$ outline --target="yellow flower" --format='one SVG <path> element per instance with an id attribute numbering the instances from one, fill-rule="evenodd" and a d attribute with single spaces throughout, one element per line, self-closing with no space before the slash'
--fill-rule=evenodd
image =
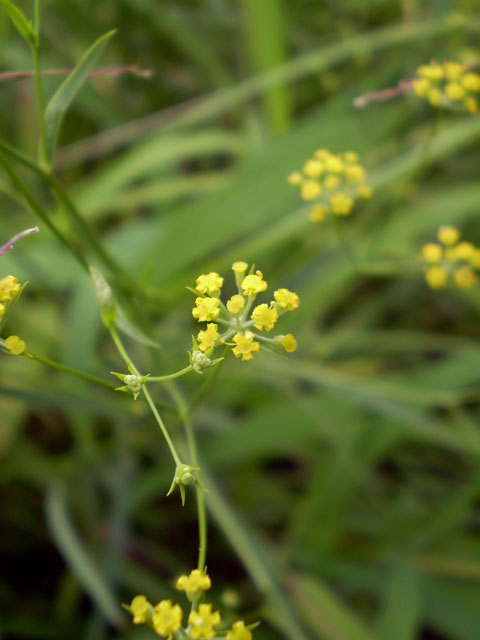
<path id="1" fill-rule="evenodd" d="M 316 151 L 315 150 L 314 157 L 320 160 L 325 160 L 330 157 L 330 153 L 328 150 L 324 149 L 320 149 Z"/>
<path id="2" fill-rule="evenodd" d="M 301 190 L 301 196 L 303 199 L 308 201 L 313 200 L 319 197 L 322 191 L 322 187 L 317 181 L 313 180 L 307 180 L 302 183 Z"/>
<path id="3" fill-rule="evenodd" d="M 292 334 L 288 334 L 283 337 L 283 338 L 281 342 L 282 347 L 284 348 L 286 352 L 290 353 L 294 352 L 297 348 L 297 342 L 293 335 Z"/>
<path id="4" fill-rule="evenodd" d="M 428 284 L 432 289 L 436 289 L 445 287 L 447 283 L 447 273 L 442 267 L 434 266 L 429 268 L 426 272 L 425 276 Z"/>
<path id="5" fill-rule="evenodd" d="M 470 114 L 474 114 L 478 112 L 478 104 L 477 100 L 473 97 L 469 96 L 465 98 L 464 103 L 465 107 Z"/>
<path id="6" fill-rule="evenodd" d="M 324 165 L 320 161 L 313 159 L 309 159 L 306 163 L 303 168 L 304 173 L 311 178 L 316 178 L 320 176 L 324 171 Z"/>
<path id="7" fill-rule="evenodd" d="M 437 236 L 440 242 L 445 245 L 451 246 L 457 243 L 459 239 L 460 235 L 459 231 L 455 227 L 449 226 L 442 226 L 439 230 Z"/>
<path id="8" fill-rule="evenodd" d="M 349 163 L 357 163 L 358 161 L 358 154 L 354 152 L 350 151 L 346 151 L 348 152 L 345 152 L 344 157 L 345 161 Z"/>
<path id="9" fill-rule="evenodd" d="M 191 595 L 195 595 L 203 591 L 205 591 L 211 588 L 211 580 L 207 573 L 198 569 L 195 569 L 190 572 L 189 576 L 183 575 L 178 578 L 176 585 L 177 589 L 185 591 Z"/>
<path id="10" fill-rule="evenodd" d="M 474 92 L 480 91 L 480 76 L 474 73 L 466 73 L 461 79 L 461 83 L 466 90 Z"/>
<path id="11" fill-rule="evenodd" d="M 17 296 L 20 291 L 20 285 L 17 278 L 13 276 L 9 275 L 1 279 L 0 280 L 0 301 L 11 301 Z"/>
<path id="12" fill-rule="evenodd" d="M 360 165 L 355 164 L 346 167 L 345 172 L 346 177 L 349 182 L 359 182 L 364 180 L 366 173 L 365 168 Z"/>
<path id="13" fill-rule="evenodd" d="M 354 203 L 352 199 L 343 193 L 337 193 L 332 196 L 330 200 L 333 212 L 337 215 L 346 215 L 350 214 Z"/>
<path id="14" fill-rule="evenodd" d="M 420 97 L 426 97 L 431 89 L 431 85 L 428 79 L 424 78 L 420 78 L 413 81 L 413 88 L 415 93 Z"/>
<path id="15" fill-rule="evenodd" d="M 474 254 L 475 249 L 473 245 L 469 242 L 464 241 L 458 244 L 454 249 L 456 258 L 460 260 L 464 260 L 469 261 Z"/>
<path id="16" fill-rule="evenodd" d="M 299 298 L 296 293 L 292 292 L 285 288 L 281 288 L 274 292 L 274 297 L 278 305 L 283 309 L 287 309 L 291 311 L 295 310 L 299 305 Z"/>
<path id="17" fill-rule="evenodd" d="M 17 336 L 13 335 L 5 339 L 5 345 L 8 350 L 14 355 L 20 355 L 25 352 L 26 347 L 26 343 Z"/>
<path id="18" fill-rule="evenodd" d="M 471 264 L 477 269 L 480 269 L 480 249 L 475 249 L 475 250 L 470 259 Z"/>
<path id="19" fill-rule="evenodd" d="M 5 313 L 6 309 L 6 308 L 4 304 L 2 303 L 0 303 L 0 320 Z"/>
<path id="20" fill-rule="evenodd" d="M 256 321 L 253 326 L 260 330 L 265 329 L 266 331 L 270 331 L 278 320 L 278 314 L 276 310 L 272 307 L 266 304 L 262 304 L 255 307 L 251 315 L 251 318 Z"/>
<path id="21" fill-rule="evenodd" d="M 149 611 L 149 603 L 144 595 L 139 595 L 134 597 L 130 605 L 131 612 L 133 616 L 133 624 L 140 624 L 145 623 L 148 611 Z"/>
<path id="22" fill-rule="evenodd" d="M 442 99 L 442 94 L 440 90 L 435 88 L 432 88 L 428 93 L 428 100 L 432 106 L 439 106 L 440 103 Z"/>
<path id="23" fill-rule="evenodd" d="M 216 298 L 207 298 L 198 297 L 195 302 L 197 306 L 192 309 L 192 313 L 193 317 L 198 319 L 199 322 L 214 320 L 218 315 L 220 310 L 219 307 L 219 300 Z"/>
<path id="24" fill-rule="evenodd" d="M 422 256 L 425 261 L 432 264 L 440 262 L 443 252 L 443 248 L 439 244 L 433 243 L 428 243 L 422 247 Z"/>
<path id="25" fill-rule="evenodd" d="M 239 332 L 233 337 L 233 341 L 236 346 L 233 350 L 233 352 L 236 358 L 240 358 L 244 361 L 253 359 L 253 354 L 259 351 L 259 343 L 254 340 L 254 335 L 247 331 L 243 335 Z"/>
<path id="26" fill-rule="evenodd" d="M 196 290 L 203 294 L 217 295 L 223 284 L 223 278 L 218 275 L 220 274 L 212 272 L 208 274 L 203 274 L 199 276 L 196 280 Z"/>
<path id="27" fill-rule="evenodd" d="M 227 632 L 226 640 L 252 640 L 252 636 L 251 632 L 245 625 L 243 621 L 235 621 L 232 626 L 232 630 Z"/>
<path id="28" fill-rule="evenodd" d="M 155 606 L 152 620 L 155 631 L 159 635 L 166 638 L 171 638 L 173 633 L 179 630 L 182 620 L 183 614 L 182 610 L 178 604 L 172 605 L 171 600 L 163 600 Z"/>
<path id="29" fill-rule="evenodd" d="M 245 294 L 248 295 L 257 294 L 266 290 L 267 288 L 267 283 L 263 280 L 261 272 L 257 271 L 256 274 L 251 274 L 245 277 L 241 283 L 241 287 Z"/>
<path id="30" fill-rule="evenodd" d="M 458 78 L 462 75 L 463 69 L 462 65 L 455 62 L 450 62 L 446 61 L 443 65 L 446 77 L 451 80 L 454 80 Z"/>
<path id="31" fill-rule="evenodd" d="M 303 179 L 301 173 L 299 172 L 292 172 L 288 177 L 288 183 L 294 186 L 298 186 L 302 183 Z"/>
<path id="32" fill-rule="evenodd" d="M 463 99 L 465 95 L 465 91 L 463 87 L 457 82 L 451 82 L 445 85 L 445 93 L 450 99 L 454 101 L 458 101 Z"/>
<path id="33" fill-rule="evenodd" d="M 244 274 L 248 267 L 248 265 L 246 262 L 242 261 L 238 261 L 234 263 L 233 262 L 232 269 L 235 274 Z"/>
<path id="34" fill-rule="evenodd" d="M 477 282 L 477 278 L 471 268 L 467 266 L 462 266 L 455 272 L 454 277 L 456 283 L 460 288 L 469 289 Z"/>
<path id="35" fill-rule="evenodd" d="M 418 76 L 432 80 L 442 80 L 444 77 L 444 70 L 438 63 L 433 63 L 429 65 L 423 65 L 418 68 L 416 72 Z"/>
<path id="36" fill-rule="evenodd" d="M 189 633 L 190 637 L 196 640 L 209 640 L 214 637 L 215 633 L 214 628 L 221 624 L 221 618 L 218 611 L 214 612 L 211 611 L 212 605 L 203 603 L 198 606 L 198 610 L 190 612 L 188 620 L 190 626 Z"/>
<path id="37" fill-rule="evenodd" d="M 325 178 L 324 183 L 324 185 L 327 190 L 333 190 L 337 189 L 340 184 L 340 179 L 338 176 L 334 175 L 329 175 Z"/>
<path id="38" fill-rule="evenodd" d="M 373 191 L 370 185 L 364 184 L 357 187 L 357 195 L 359 198 L 368 199 L 372 197 L 373 193 Z"/>
<path id="39" fill-rule="evenodd" d="M 245 299 L 241 294 L 236 294 L 229 299 L 226 304 L 228 310 L 231 314 L 235 315 L 241 312 L 245 305 Z"/>
<path id="40" fill-rule="evenodd" d="M 330 155 L 325 162 L 325 166 L 328 172 L 339 174 L 343 172 L 344 168 L 344 164 L 342 160 L 334 155 Z"/>
<path id="41" fill-rule="evenodd" d="M 219 337 L 218 330 L 218 325 L 214 323 L 209 323 L 206 330 L 199 332 L 197 338 L 199 343 L 199 347 L 201 351 L 205 352 L 214 347 L 217 342 Z"/>
<path id="42" fill-rule="evenodd" d="M 317 223 L 321 222 L 325 219 L 325 215 L 328 210 L 325 206 L 321 204 L 317 204 L 312 207 L 309 217 L 311 221 Z"/>

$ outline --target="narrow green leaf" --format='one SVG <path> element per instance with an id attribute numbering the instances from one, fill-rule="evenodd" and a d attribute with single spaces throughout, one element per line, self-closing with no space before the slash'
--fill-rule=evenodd
<path id="1" fill-rule="evenodd" d="M 112 30 L 100 37 L 88 50 L 83 57 L 57 90 L 50 100 L 45 111 L 45 122 L 47 134 L 47 148 L 46 150 L 49 161 L 52 157 L 55 149 L 57 139 L 63 118 L 75 96 L 81 87 L 92 67 L 102 52 L 109 39 L 114 35 L 115 30 Z"/>
<path id="2" fill-rule="evenodd" d="M 10 0 L 0 0 L 1 5 L 2 5 L 20 34 L 27 42 L 32 47 L 36 46 L 36 40 L 31 22 L 24 15 Z"/>
<path id="3" fill-rule="evenodd" d="M 86 591 L 95 602 L 102 613 L 113 625 L 118 626 L 122 623 L 122 617 L 119 606 L 114 595 L 98 569 L 85 546 L 75 530 L 67 508 L 65 492 L 60 486 L 51 484 L 47 491 L 46 498 L 46 513 L 48 526 L 53 539 L 64 559 L 78 580 Z"/>
<path id="4" fill-rule="evenodd" d="M 96 295 L 100 310 L 102 320 L 106 327 L 109 328 L 116 326 L 117 316 L 117 306 L 111 288 L 101 272 L 93 267 L 90 267 L 90 271 L 95 290 Z"/>

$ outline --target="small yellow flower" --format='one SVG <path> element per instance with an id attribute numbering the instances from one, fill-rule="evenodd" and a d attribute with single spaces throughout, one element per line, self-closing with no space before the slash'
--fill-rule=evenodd
<path id="1" fill-rule="evenodd" d="M 458 244 L 454 249 L 456 258 L 459 260 L 464 260 L 469 261 L 473 256 L 475 251 L 475 247 L 469 242 L 464 241 Z"/>
<path id="2" fill-rule="evenodd" d="M 475 98 L 471 96 L 467 96 L 464 101 L 464 103 L 465 107 L 470 114 L 474 114 L 478 112 L 478 102 Z"/>
<path id="3" fill-rule="evenodd" d="M 459 230 L 454 227 L 450 226 L 443 226 L 439 229 L 437 237 L 439 241 L 443 244 L 449 246 L 455 245 L 458 241 L 460 236 Z"/>
<path id="4" fill-rule="evenodd" d="M 339 174 L 343 172 L 344 168 L 344 164 L 342 160 L 334 155 L 329 155 L 331 156 L 326 159 L 325 166 L 328 171 L 332 173 Z"/>
<path id="5" fill-rule="evenodd" d="M 462 100 L 465 96 L 465 91 L 461 84 L 457 82 L 450 82 L 445 85 L 445 92 L 450 100 L 457 101 Z"/>
<path id="6" fill-rule="evenodd" d="M 14 355 L 20 355 L 25 352 L 26 347 L 26 343 L 17 336 L 13 335 L 5 339 L 5 345 L 8 350 Z"/>
<path id="7" fill-rule="evenodd" d="M 432 289 L 436 289 L 445 287 L 447 283 L 447 273 L 442 267 L 434 266 L 427 269 L 425 276 L 428 284 Z"/>
<path id="8" fill-rule="evenodd" d="M 324 183 L 325 189 L 333 191 L 337 189 L 339 187 L 340 183 L 340 179 L 338 176 L 334 175 L 329 175 L 325 178 Z"/>
<path id="9" fill-rule="evenodd" d="M 188 620 L 190 626 L 189 633 L 190 637 L 196 640 L 211 640 L 215 634 L 214 627 L 221 625 L 221 618 L 218 611 L 212 613 L 212 605 L 203 603 L 198 606 L 198 610 L 190 612 Z"/>
<path id="10" fill-rule="evenodd" d="M 177 589 L 185 591 L 190 595 L 195 595 L 203 591 L 205 591 L 211 588 L 211 580 L 207 573 L 198 569 L 195 569 L 190 572 L 189 576 L 183 575 L 178 578 L 176 585 Z"/>
<path id="11" fill-rule="evenodd" d="M 475 250 L 470 259 L 470 261 L 473 267 L 477 269 L 480 269 L 480 249 L 475 249 Z"/>
<path id="12" fill-rule="evenodd" d="M 245 299 L 241 294 L 236 294 L 229 299 L 226 304 L 228 310 L 231 314 L 235 315 L 241 312 L 245 305 Z"/>
<path id="13" fill-rule="evenodd" d="M 282 347 L 284 348 L 286 352 L 290 353 L 294 352 L 297 348 L 297 342 L 293 335 L 292 334 L 288 334 L 283 337 L 283 338 L 281 342 Z"/>
<path id="14" fill-rule="evenodd" d="M 477 282 L 477 278 L 471 268 L 467 266 L 462 266 L 455 272 L 454 277 L 456 283 L 460 288 L 469 289 Z"/>
<path id="15" fill-rule="evenodd" d="M 251 274 L 245 277 L 241 283 L 241 287 L 245 294 L 248 295 L 257 294 L 266 290 L 267 288 L 267 283 L 263 280 L 261 272 L 257 272 L 256 274 Z"/>
<path id="16" fill-rule="evenodd" d="M 236 358 L 240 358 L 244 361 L 253 359 L 253 354 L 259 351 L 260 344 L 254 340 L 254 335 L 247 330 L 243 335 L 239 332 L 233 337 L 233 341 L 236 346 L 233 350 L 233 352 Z"/>
<path id="17" fill-rule="evenodd" d="M 466 73 L 461 79 L 461 83 L 466 90 L 474 92 L 480 91 L 480 76 L 474 73 Z"/>
<path id="18" fill-rule="evenodd" d="M 0 301 L 11 301 L 17 296 L 20 291 L 21 287 L 16 277 L 9 275 L 1 279 L 0 280 Z"/>
<path id="19" fill-rule="evenodd" d="M 310 178 L 317 178 L 324 172 L 325 168 L 323 164 L 319 161 L 314 159 L 309 159 L 306 163 L 303 168 L 304 173 Z"/>
<path id="20" fill-rule="evenodd" d="M 281 288 L 274 292 L 274 297 L 278 305 L 283 309 L 287 309 L 291 311 L 295 310 L 299 305 L 299 298 L 296 293 L 292 292 L 285 288 Z"/>
<path id="21" fill-rule="evenodd" d="M 133 599 L 130 605 L 131 612 L 133 616 L 133 624 L 141 624 L 145 623 L 148 611 L 149 611 L 149 603 L 144 595 L 136 595 Z"/>
<path id="22" fill-rule="evenodd" d="M 288 177 L 288 183 L 294 186 L 298 186 L 302 183 L 303 179 L 301 173 L 299 172 L 292 172 Z"/>
<path id="23" fill-rule="evenodd" d="M 232 630 L 227 632 L 226 640 L 252 640 L 252 634 L 250 630 L 245 626 L 244 621 L 235 621 L 232 626 Z"/>
<path id="24" fill-rule="evenodd" d="M 234 263 L 233 262 L 232 269 L 235 274 L 241 274 L 245 273 L 248 267 L 247 263 L 243 261 L 238 261 Z"/>
<path id="25" fill-rule="evenodd" d="M 256 321 L 253 326 L 260 330 L 265 329 L 266 331 L 270 331 L 278 320 L 278 314 L 276 310 L 272 307 L 266 304 L 262 304 L 255 307 L 251 315 L 251 318 Z"/>
<path id="26" fill-rule="evenodd" d="M 6 309 L 5 305 L 2 303 L 0 303 L 0 319 L 2 318 L 5 313 Z"/>
<path id="27" fill-rule="evenodd" d="M 346 177 L 349 182 L 360 182 L 365 179 L 366 172 L 363 166 L 356 164 L 346 167 L 345 172 Z"/>
<path id="28" fill-rule="evenodd" d="M 330 200 L 333 212 L 337 215 L 346 215 L 350 214 L 354 203 L 352 199 L 343 193 L 337 193 L 332 196 Z"/>
<path id="29" fill-rule="evenodd" d="M 322 187 L 317 181 L 313 180 L 307 180 L 302 183 L 301 190 L 301 197 L 305 200 L 309 201 L 314 200 L 320 196 L 322 191 Z"/>
<path id="30" fill-rule="evenodd" d="M 217 342 L 219 337 L 218 330 L 218 325 L 214 323 L 209 323 L 206 330 L 199 332 L 197 338 L 199 345 L 200 350 L 204 352 L 214 347 Z"/>
<path id="31" fill-rule="evenodd" d="M 172 605 L 171 600 L 164 600 L 155 606 L 152 620 L 154 628 L 157 634 L 165 638 L 172 638 L 173 633 L 179 630 L 181 625 L 183 614 L 182 610 L 178 604 Z"/>
<path id="32" fill-rule="evenodd" d="M 436 88 L 432 88 L 428 93 L 428 99 L 429 103 L 433 106 L 439 106 L 442 100 L 442 94 L 440 90 Z"/>
<path id="33" fill-rule="evenodd" d="M 425 261 L 431 264 L 439 263 L 442 258 L 443 253 L 443 249 L 440 244 L 432 243 L 428 243 L 422 247 L 422 256 Z"/>
<path id="34" fill-rule="evenodd" d="M 418 78 L 413 81 L 413 88 L 415 93 L 420 97 L 426 97 L 431 89 L 431 85 L 429 80 L 425 78 Z"/>
<path id="35" fill-rule="evenodd" d="M 318 223 L 323 221 L 328 210 L 324 205 L 320 204 L 316 204 L 311 209 L 309 217 L 312 222 Z"/>
<path id="36" fill-rule="evenodd" d="M 373 191 L 370 185 L 364 184 L 357 187 L 357 196 L 360 198 L 364 199 L 368 199 L 372 197 L 373 193 Z"/>
<path id="37" fill-rule="evenodd" d="M 358 154 L 352 151 L 348 151 L 344 153 L 344 158 L 347 163 L 357 163 L 359 158 L 358 159 Z"/>
<path id="38" fill-rule="evenodd" d="M 213 298 L 205 297 L 207 298 L 198 297 L 195 302 L 197 306 L 192 309 L 192 313 L 193 317 L 198 319 L 199 322 L 214 320 L 218 315 L 220 310 L 219 307 L 219 301 L 217 298 Z"/>
<path id="39" fill-rule="evenodd" d="M 462 75 L 463 69 L 462 65 L 455 62 L 450 62 L 446 61 L 443 65 L 446 77 L 451 80 L 457 79 Z"/>
<path id="40" fill-rule="evenodd" d="M 418 76 L 432 80 L 442 80 L 444 77 L 444 70 L 438 63 L 433 63 L 429 65 L 423 65 L 418 68 L 416 72 Z"/>
<path id="41" fill-rule="evenodd" d="M 196 280 L 196 290 L 202 294 L 217 295 L 223 284 L 223 278 L 218 275 L 220 274 L 212 272 L 208 274 L 203 274 L 199 276 Z"/>

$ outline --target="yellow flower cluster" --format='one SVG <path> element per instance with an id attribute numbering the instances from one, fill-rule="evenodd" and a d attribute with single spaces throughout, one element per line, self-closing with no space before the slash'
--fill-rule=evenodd
<path id="1" fill-rule="evenodd" d="M 359 162 L 358 155 L 352 151 L 336 154 L 324 149 L 320 149 L 315 152 L 312 158 L 308 159 L 301 172 L 291 173 L 288 178 L 289 183 L 300 188 L 301 197 L 307 201 L 316 201 L 310 212 L 310 221 L 317 223 L 322 222 L 329 213 L 340 216 L 345 216 L 350 214 L 357 198 L 369 198 L 373 195 L 371 187 L 365 183 L 366 170 Z"/>
<path id="2" fill-rule="evenodd" d="M 264 347 L 278 352 L 280 348 L 289 353 L 296 351 L 297 343 L 292 334 L 274 336 L 269 338 L 252 330 L 254 328 L 261 332 L 269 332 L 274 328 L 280 316 L 286 312 L 295 310 L 299 305 L 299 298 L 297 294 L 284 288 L 279 289 L 274 292 L 272 301 L 253 306 L 257 295 L 266 291 L 267 283 L 263 278 L 262 272 L 251 269 L 247 274 L 248 264 L 244 262 L 235 262 L 232 266 L 235 276 L 237 292 L 229 298 L 224 305 L 220 298 L 224 279 L 214 272 L 200 275 L 196 280 L 196 287 L 194 291 L 197 295 L 192 314 L 199 322 L 207 322 L 207 328 L 199 332 L 194 345 L 198 350 L 209 357 L 218 344 L 232 344 L 234 355 L 242 360 L 251 360 L 259 350 L 262 342 Z M 219 332 L 219 324 L 224 326 L 223 333 Z M 195 356 L 195 362 L 199 357 Z"/>
<path id="3" fill-rule="evenodd" d="M 478 282 L 478 277 L 476 271 L 480 270 L 480 249 L 469 242 L 460 240 L 460 232 L 454 227 L 446 226 L 440 228 L 437 235 L 438 241 L 425 244 L 422 248 L 421 253 L 422 258 L 426 265 L 425 277 L 428 284 L 431 288 L 436 289 L 446 287 L 451 277 L 458 287 L 468 289 Z"/>
<path id="4" fill-rule="evenodd" d="M 9 275 L 0 279 L 0 322 L 6 314 L 8 307 L 17 297 L 21 291 L 21 286 L 16 277 Z"/>
<path id="5" fill-rule="evenodd" d="M 441 64 L 434 61 L 427 65 L 421 65 L 416 72 L 416 77 L 413 83 L 414 92 L 420 97 L 426 99 L 433 106 L 440 106 L 449 108 L 465 110 L 472 114 L 477 113 L 479 104 L 475 94 L 480 93 L 480 75 L 472 72 L 459 63 L 447 61 Z"/>
<path id="6" fill-rule="evenodd" d="M 163 600 L 154 606 L 150 603 L 144 595 L 136 595 L 130 605 L 125 607 L 132 615 L 134 624 L 146 624 L 153 627 L 157 635 L 170 640 L 181 629 L 180 634 L 182 638 L 190 638 L 194 640 L 211 640 L 217 634 L 215 629 L 221 625 L 221 614 L 217 611 L 212 611 L 211 603 L 195 603 L 188 617 L 187 626 L 182 629 L 183 611 L 179 604 L 172 604 L 171 600 Z M 186 591 L 189 599 L 193 600 L 211 587 L 211 580 L 207 573 L 196 568 L 188 576 L 184 575 L 177 580 L 177 589 Z M 226 632 L 226 640 L 252 640 L 252 633 L 242 619 L 234 622 L 231 629 Z"/>

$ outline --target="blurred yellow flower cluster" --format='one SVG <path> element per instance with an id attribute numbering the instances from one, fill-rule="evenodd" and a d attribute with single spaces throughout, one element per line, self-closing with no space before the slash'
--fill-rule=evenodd
<path id="1" fill-rule="evenodd" d="M 125 607 L 132 615 L 134 624 L 145 624 L 152 627 L 158 636 L 171 640 L 175 634 L 181 630 L 180 637 L 195 640 L 210 640 L 217 635 L 216 628 L 221 625 L 221 614 L 217 611 L 212 611 L 211 603 L 199 603 L 193 599 L 199 598 L 205 590 L 209 589 L 211 585 L 210 577 L 203 571 L 196 569 L 187 576 L 181 576 L 177 581 L 177 589 L 184 590 L 194 603 L 188 618 L 186 627 L 182 628 L 183 612 L 179 604 L 172 604 L 171 600 L 162 600 L 156 605 L 152 605 L 143 594 L 134 597 L 130 605 Z M 231 629 L 221 634 L 228 640 L 252 640 L 252 634 L 249 627 L 241 620 L 234 622 Z"/>
<path id="2" fill-rule="evenodd" d="M 476 271 L 480 269 L 480 250 L 471 243 L 466 241 L 460 241 L 460 232 L 455 227 L 445 226 L 440 228 L 437 235 L 438 241 L 425 244 L 421 251 L 422 258 L 426 265 L 425 277 L 429 286 L 434 289 L 446 287 L 451 277 L 458 287 L 468 289 L 478 282 L 478 277 Z"/>
<path id="3" fill-rule="evenodd" d="M 293 185 L 299 187 L 302 199 L 311 202 L 316 201 L 310 212 L 310 221 L 317 223 L 322 222 L 329 213 L 340 216 L 350 215 L 357 198 L 371 198 L 373 189 L 365 182 L 366 176 L 366 170 L 359 162 L 358 155 L 351 151 L 335 154 L 325 149 L 320 149 L 315 152 L 312 158 L 308 159 L 301 172 L 291 173 L 288 178 L 288 182 Z"/>
<path id="4" fill-rule="evenodd" d="M 473 114 L 478 112 L 478 101 L 476 96 L 480 91 L 480 75 L 469 70 L 459 63 L 447 61 L 441 64 L 434 61 L 427 65 L 421 65 L 416 72 L 416 77 L 413 83 L 414 92 L 420 97 L 426 99 L 432 105 L 465 110 Z"/>
<path id="5" fill-rule="evenodd" d="M 253 306 L 257 295 L 266 291 L 267 284 L 261 271 L 254 271 L 253 266 L 247 274 L 248 266 L 247 262 L 239 261 L 231 265 L 235 275 L 237 291 L 224 305 L 220 297 L 224 279 L 215 272 L 200 275 L 196 280 L 195 294 L 197 294 L 192 314 L 199 322 L 207 322 L 207 328 L 198 333 L 194 347 L 209 357 L 215 347 L 220 344 L 232 344 L 235 357 L 244 360 L 251 360 L 260 348 L 260 344 L 277 352 L 280 348 L 287 352 L 294 352 L 298 344 L 292 334 L 278 335 L 273 338 L 254 332 L 253 329 L 268 332 L 273 329 L 280 316 L 286 312 L 295 310 L 299 305 L 298 295 L 284 288 L 274 291 L 272 301 Z M 219 324 L 224 327 L 223 333 L 219 332 Z M 192 355 L 192 359 L 197 363 L 198 357 Z"/>
<path id="6" fill-rule="evenodd" d="M 0 279 L 0 320 L 5 314 L 8 306 L 19 294 L 21 290 L 21 286 L 16 277 L 9 275 Z"/>

